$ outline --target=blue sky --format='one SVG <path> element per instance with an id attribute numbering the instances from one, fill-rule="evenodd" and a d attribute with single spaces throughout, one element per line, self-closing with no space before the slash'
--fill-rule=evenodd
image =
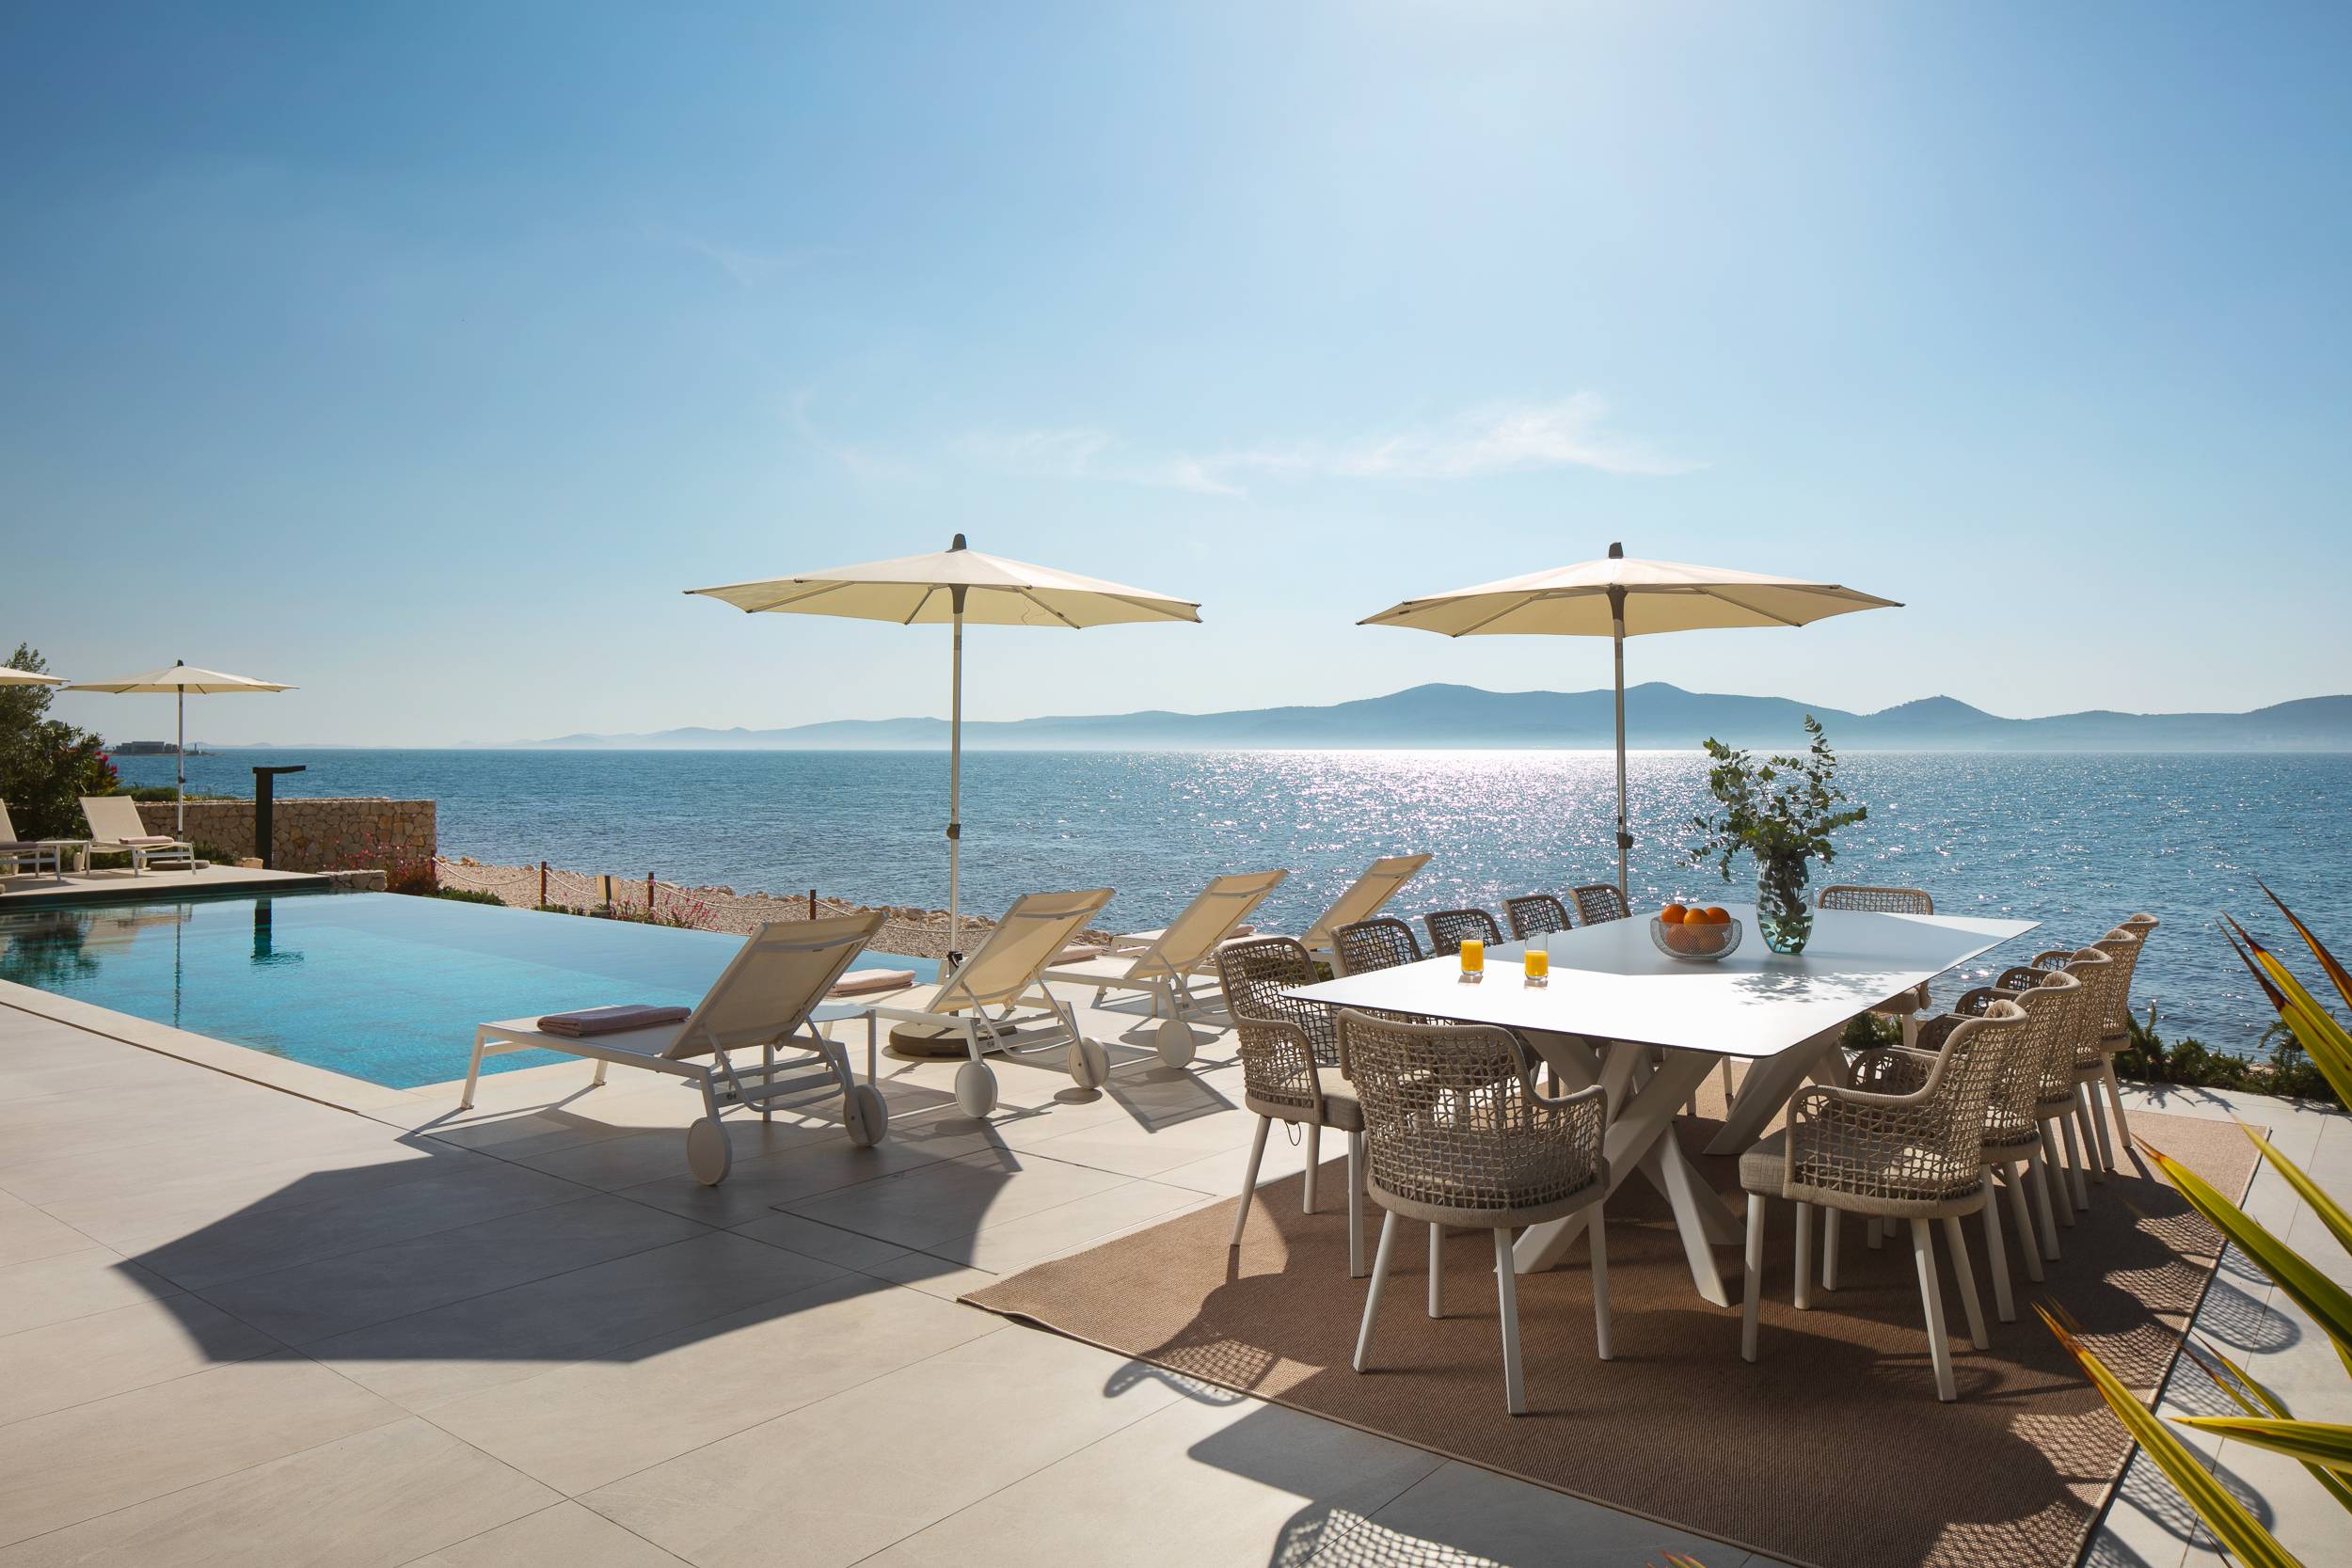
<path id="1" fill-rule="evenodd" d="M 1605 642 L 1435 637 L 1352 625 L 1399 598 L 1590 557 L 1606 549 L 1836 579 L 1909 604 L 1799 631 L 1643 639 L 1629 650 L 1633 676 L 1865 708 L 1945 692 L 2002 713 L 2245 706 L 2352 688 L 2344 495 L 2352 488 L 2348 13 L 2340 8 L 1534 5 L 618 6 L 12 6 L 0 22 L 0 638 L 31 640 L 77 677 L 186 660 L 299 683 L 299 693 L 205 705 L 205 738 L 408 743 L 944 711 L 944 634 L 732 611 L 677 590 L 938 547 L 959 529 L 977 546 L 1204 600 L 1204 626 L 973 634 L 970 710 L 978 717 L 1345 699 L 1431 679 L 1575 689 L 1606 684 Z M 167 733 L 162 700 L 78 696 L 59 711 L 119 736 Z"/>

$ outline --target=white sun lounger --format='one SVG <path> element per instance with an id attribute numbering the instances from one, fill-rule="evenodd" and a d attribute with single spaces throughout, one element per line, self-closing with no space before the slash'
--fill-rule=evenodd
<path id="1" fill-rule="evenodd" d="M 36 875 L 42 869 L 44 862 L 55 878 L 62 881 L 62 847 L 57 844 L 18 840 L 5 803 L 0 801 L 0 876 L 20 875 L 28 863 Z"/>
<path id="2" fill-rule="evenodd" d="M 1076 934 L 1085 929 L 1112 898 L 1110 888 L 1086 891 L 1033 894 L 1018 898 L 969 958 L 946 980 L 892 996 L 868 999 L 878 1016 L 961 1037 L 969 1058 L 957 1071 L 955 1092 L 960 1108 L 974 1117 L 988 1116 L 997 1101 L 997 1082 L 983 1055 L 989 1052 L 1016 1056 L 1057 1048 L 1067 1049 L 1073 1078 L 1083 1084 L 1089 1045 L 1095 1058 L 1104 1055 L 1101 1047 L 1083 1040 L 1074 1014 L 1043 985 L 1042 973 Z M 1042 1022 L 1051 1027 L 1024 1037 L 1023 1026 Z M 1044 1011 L 1017 1012 L 1024 1004 L 1041 1005 Z"/>
<path id="3" fill-rule="evenodd" d="M 139 875 L 150 862 L 174 862 L 192 871 L 196 865 L 192 844 L 165 835 L 148 834 L 133 800 L 129 796 L 84 797 L 80 802 L 91 832 L 90 853 L 127 853 L 132 857 L 134 875 Z"/>
<path id="4" fill-rule="evenodd" d="M 1327 961 L 1335 956 L 1334 931 L 1375 915 L 1434 857 L 1427 853 L 1380 858 L 1308 927 L 1299 939 L 1311 955 Z"/>
<path id="5" fill-rule="evenodd" d="M 1138 933 L 1139 945 L 1093 958 L 1050 965 L 1045 980 L 1094 986 L 1098 1006 L 1109 990 L 1140 991 L 1152 997 L 1153 1016 L 1161 1020 L 1153 1040 L 1160 1058 L 1167 1066 L 1180 1068 L 1193 1060 L 1196 1041 L 1184 1015 L 1200 1010 L 1187 980 L 1212 959 L 1216 950 L 1289 874 L 1285 869 L 1216 877 L 1169 926 L 1156 933 Z M 1107 1074 L 1107 1058 L 1074 1051 L 1072 1075 L 1085 1087 L 1099 1087 Z"/>
<path id="6" fill-rule="evenodd" d="M 579 1037 L 544 1031 L 534 1017 L 479 1025 L 460 1108 L 471 1108 L 482 1063 L 487 1055 L 543 1049 L 596 1062 L 594 1085 L 603 1085 L 611 1064 L 637 1068 L 678 1078 L 700 1090 L 706 1114 L 687 1130 L 687 1164 L 696 1179 L 710 1186 L 723 1180 L 731 1164 L 731 1148 L 720 1116 L 732 1106 L 755 1107 L 765 1119 L 776 1110 L 838 1095 L 850 1141 L 871 1147 L 887 1134 L 888 1108 L 872 1085 L 872 1016 L 861 1002 L 846 1006 L 868 1017 L 868 1084 L 857 1083 L 844 1046 L 822 1036 L 811 1017 L 885 920 L 883 911 L 758 927 L 691 1014 L 681 1022 Z M 736 1066 L 730 1053 L 759 1050 L 759 1065 Z M 779 1047 L 793 1047 L 793 1055 L 779 1062 Z"/>

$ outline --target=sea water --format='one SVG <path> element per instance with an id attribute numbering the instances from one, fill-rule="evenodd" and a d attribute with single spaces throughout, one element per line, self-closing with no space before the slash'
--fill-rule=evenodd
<path id="1" fill-rule="evenodd" d="M 2136 978 L 2135 1000 L 2157 1005 L 2161 1028 L 2234 1052 L 2255 1052 L 2273 1016 L 2215 927 L 2218 911 L 2301 953 L 2254 882 L 2265 879 L 2344 955 L 2352 953 L 2352 754 L 1851 754 L 1839 777 L 1869 818 L 1840 834 L 1837 863 L 1817 879 L 1923 887 L 1945 912 L 2037 918 L 2044 927 L 1987 958 L 1979 969 L 2090 941 L 2134 910 L 2163 920 Z M 1294 873 L 1265 908 L 1261 924 L 1283 929 L 1312 916 L 1375 856 L 1421 850 L 1436 857 L 1394 906 L 1406 915 L 1614 879 L 1613 756 L 1590 752 L 990 752 L 963 759 L 961 906 L 994 912 L 1025 890 L 1111 886 L 1113 927 L 1162 925 L 1212 874 L 1282 865 Z M 188 759 L 190 788 L 249 794 L 253 765 L 303 763 L 309 771 L 278 779 L 279 795 L 379 795 L 437 800 L 443 853 L 686 883 L 936 908 L 946 905 L 946 759 L 938 753 L 892 752 L 570 752 L 324 750 L 235 751 Z M 1682 856 L 1706 799 L 1703 755 L 1647 752 L 1629 760 L 1634 904 L 1750 896 L 1747 867 L 1729 884 Z M 168 784 L 171 757 L 119 759 L 126 781 Z"/>

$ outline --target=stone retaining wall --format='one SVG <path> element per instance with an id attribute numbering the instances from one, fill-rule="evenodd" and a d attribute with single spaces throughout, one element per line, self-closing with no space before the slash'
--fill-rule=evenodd
<path id="1" fill-rule="evenodd" d="M 342 866 L 414 863 L 431 860 L 437 850 L 437 802 L 374 798 L 280 798 L 274 802 L 273 845 L 275 868 L 293 871 L 320 871 Z M 192 800 L 186 802 L 183 837 L 231 862 L 260 853 L 255 844 L 254 802 L 249 800 Z M 174 832 L 174 804 L 164 801 L 139 803 L 142 820 L 150 833 Z"/>

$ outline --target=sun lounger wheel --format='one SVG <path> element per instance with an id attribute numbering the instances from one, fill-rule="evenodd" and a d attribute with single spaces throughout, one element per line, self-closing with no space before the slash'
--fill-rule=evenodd
<path id="1" fill-rule="evenodd" d="M 732 1160 L 731 1147 L 725 1132 L 715 1117 L 706 1117 L 694 1121 L 687 1131 L 687 1155 L 690 1171 L 701 1184 L 714 1186 L 723 1181 L 731 1167 Z"/>
<path id="2" fill-rule="evenodd" d="M 887 1133 L 889 1116 L 887 1105 L 879 1092 L 869 1085 L 861 1084 L 852 1086 L 845 1096 L 844 1116 L 848 1137 L 852 1144 L 861 1147 L 872 1147 L 882 1141 Z"/>
<path id="3" fill-rule="evenodd" d="M 1163 1063 L 1170 1068 L 1181 1069 L 1191 1063 L 1196 1054 L 1196 1042 L 1193 1031 L 1182 1018 L 1172 1017 L 1161 1022 L 1155 1034 L 1155 1048 Z"/>
<path id="4" fill-rule="evenodd" d="M 1091 1091 L 1101 1089 L 1106 1082 L 1110 1069 L 1106 1049 L 1097 1041 L 1080 1037 L 1068 1050 L 1068 1068 L 1071 1077 L 1079 1088 Z"/>
<path id="5" fill-rule="evenodd" d="M 976 1118 L 984 1117 L 993 1110 L 997 1101 L 997 1082 L 993 1070 L 986 1063 L 968 1059 L 958 1070 L 955 1082 L 955 1096 L 960 1108 L 968 1116 Z"/>

